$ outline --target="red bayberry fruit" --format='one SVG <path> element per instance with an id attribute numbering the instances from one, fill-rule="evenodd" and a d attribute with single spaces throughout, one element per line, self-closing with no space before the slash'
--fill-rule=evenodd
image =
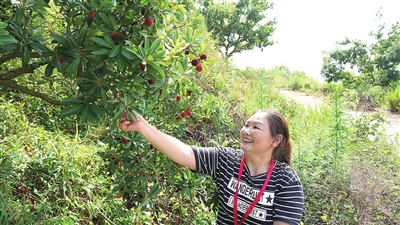
<path id="1" fill-rule="evenodd" d="M 186 114 L 188 117 L 192 116 L 192 111 L 188 110 L 187 109 Z"/>
<path id="2" fill-rule="evenodd" d="M 176 118 L 176 120 L 180 120 L 181 118 L 181 116 L 179 114 Z"/>
<path id="3" fill-rule="evenodd" d="M 129 210 L 134 207 L 134 203 L 129 201 L 129 203 L 128 201 L 126 206 L 128 210 Z"/>
<path id="4" fill-rule="evenodd" d="M 139 199 L 143 199 L 144 198 L 144 194 L 143 193 L 139 193 L 138 195 Z"/>
<path id="5" fill-rule="evenodd" d="M 59 56 L 59 59 L 60 63 L 63 63 L 64 61 L 63 57 L 61 56 Z"/>
<path id="6" fill-rule="evenodd" d="M 179 101 L 181 100 L 181 96 L 177 95 L 179 96 L 176 96 L 176 100 Z"/>
<path id="7" fill-rule="evenodd" d="M 124 137 L 121 139 L 122 144 L 123 143 L 127 143 L 128 141 L 128 139 Z"/>
<path id="8" fill-rule="evenodd" d="M 142 8 L 141 11 L 141 15 L 145 15 L 146 12 L 146 8 Z"/>
<path id="9" fill-rule="evenodd" d="M 153 19 L 148 17 L 148 18 L 145 19 L 145 24 L 149 27 L 151 27 L 153 23 Z"/>
<path id="10" fill-rule="evenodd" d="M 115 165 L 119 165 L 120 161 L 120 159 L 116 158 L 118 159 L 115 159 L 114 163 Z"/>
<path id="11" fill-rule="evenodd" d="M 140 66 L 140 70 L 145 71 L 146 65 L 141 63 Z"/>
<path id="12" fill-rule="evenodd" d="M 156 81 L 152 79 L 147 82 L 150 84 L 154 84 L 155 82 Z"/>
<path id="13" fill-rule="evenodd" d="M 202 72 L 203 70 L 203 68 L 201 64 L 197 65 L 196 69 L 198 72 Z"/>
<path id="14" fill-rule="evenodd" d="M 113 40 L 117 40 L 118 38 L 118 33 L 117 32 L 113 32 L 111 35 L 111 37 Z"/>
<path id="15" fill-rule="evenodd" d="M 95 15 L 95 12 L 91 11 L 88 13 L 88 17 L 92 19 L 94 19 Z"/>
<path id="16" fill-rule="evenodd" d="M 207 59 L 207 55 L 205 53 L 201 55 L 200 58 L 202 60 L 206 60 Z"/>
<path id="17" fill-rule="evenodd" d="M 161 87 L 159 90 L 160 96 L 162 94 L 163 90 Z"/>
<path id="18" fill-rule="evenodd" d="M 193 59 L 191 62 L 192 66 L 197 66 L 199 62 L 198 59 Z"/>
<path id="19" fill-rule="evenodd" d="M 191 54 L 190 53 L 190 52 L 187 48 L 185 51 L 185 55 Z"/>
<path id="20" fill-rule="evenodd" d="M 187 116 L 186 112 L 182 112 L 181 115 L 182 118 L 185 118 Z"/>
<path id="21" fill-rule="evenodd" d="M 204 121 L 206 123 L 208 119 L 204 117 L 203 119 L 203 123 Z"/>

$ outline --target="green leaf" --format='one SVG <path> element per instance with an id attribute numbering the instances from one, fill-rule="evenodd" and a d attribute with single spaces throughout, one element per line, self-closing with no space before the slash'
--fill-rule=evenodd
<path id="1" fill-rule="evenodd" d="M 13 43 L 12 44 L 8 44 L 0 47 L 0 54 L 3 54 L 11 52 L 17 45 L 18 44 Z"/>
<path id="2" fill-rule="evenodd" d="M 153 42 L 149 50 L 148 49 L 148 54 L 151 55 L 160 47 L 161 41 L 162 40 L 157 39 L 157 40 Z"/>
<path id="3" fill-rule="evenodd" d="M 121 49 L 121 46 L 119 45 L 117 45 L 113 47 L 108 56 L 111 58 L 116 56 L 120 53 Z"/>
<path id="4" fill-rule="evenodd" d="M 7 35 L 0 35 L 0 46 L 1 46 L 14 43 L 18 43 L 18 42 L 14 37 Z"/>
<path id="5" fill-rule="evenodd" d="M 150 48 L 149 44 L 150 46 L 148 38 L 145 38 L 144 49 L 144 55 L 148 55 L 149 53 L 149 46 Z"/>
<path id="6" fill-rule="evenodd" d="M 64 98 L 66 99 L 62 99 L 61 102 L 71 104 L 78 104 L 83 102 L 84 101 L 80 98 Z"/>
<path id="7" fill-rule="evenodd" d="M 159 65 L 152 61 L 148 61 L 150 62 L 146 62 L 148 63 L 148 67 L 156 69 L 159 74 L 160 74 L 162 78 L 165 77 L 165 74 L 163 70 Z"/>
<path id="8" fill-rule="evenodd" d="M 112 22 L 109 19 L 109 18 L 105 13 L 101 12 L 99 14 L 100 17 L 106 25 L 107 27 L 113 30 L 115 28 L 112 26 Z M 103 1 L 102 4 L 103 6 L 103 2 L 104 3 L 108 1 Z"/>
<path id="9" fill-rule="evenodd" d="M 106 93 L 104 89 L 102 88 L 100 88 L 101 98 L 103 106 L 106 107 L 108 105 Z"/>
<path id="10" fill-rule="evenodd" d="M 117 125 L 118 123 L 120 120 L 120 119 L 125 111 L 126 110 L 125 106 L 120 107 L 119 109 L 115 114 L 112 120 L 117 122 Z"/>
<path id="11" fill-rule="evenodd" d="M 97 37 L 94 37 L 89 40 L 91 40 L 98 44 L 99 45 L 103 46 L 104 47 L 111 48 L 115 45 L 112 43 L 110 43 L 101 38 Z"/>
<path id="12" fill-rule="evenodd" d="M 54 66 L 50 65 L 52 64 L 50 63 L 49 62 L 45 69 L 45 76 L 47 77 L 51 77 L 52 74 L 54 69 Z"/>
<path id="13" fill-rule="evenodd" d="M 61 111 L 61 116 L 65 117 L 78 114 L 82 109 L 84 105 L 85 104 L 77 104 L 79 105 L 74 105 L 70 107 L 66 108 Z"/>
<path id="14" fill-rule="evenodd" d="M 22 69 L 25 71 L 28 67 L 28 66 L 30 59 L 30 51 L 28 47 L 28 46 L 25 45 L 23 50 L 22 65 Z"/>
<path id="15" fill-rule="evenodd" d="M 66 38 L 63 37 L 59 35 L 55 34 L 50 34 L 50 37 L 54 39 L 57 42 L 64 46 L 64 47 L 68 47 L 69 45 L 69 44 Z"/>
<path id="16" fill-rule="evenodd" d="M 161 189 L 159 184 L 158 182 L 154 184 L 149 193 L 150 196 L 153 196 L 161 192 Z"/>
<path id="17" fill-rule="evenodd" d="M 123 71 L 125 68 L 125 63 L 122 57 L 119 57 L 117 60 L 117 67 L 119 71 Z"/>
<path id="18" fill-rule="evenodd" d="M 126 48 L 122 50 L 122 55 L 126 57 L 129 60 L 136 60 L 138 58 L 142 58 L 138 56 L 139 55 L 134 52 L 135 51 L 127 50 Z"/>
<path id="19" fill-rule="evenodd" d="M 108 55 L 110 53 L 110 49 L 106 48 L 102 48 L 102 49 L 97 50 L 92 53 L 94 55 Z"/>
<path id="20" fill-rule="evenodd" d="M 77 72 L 80 61 L 80 58 L 76 58 L 75 61 L 74 59 L 70 65 L 69 64 L 65 72 L 66 76 L 69 77 L 72 75 L 76 74 Z"/>

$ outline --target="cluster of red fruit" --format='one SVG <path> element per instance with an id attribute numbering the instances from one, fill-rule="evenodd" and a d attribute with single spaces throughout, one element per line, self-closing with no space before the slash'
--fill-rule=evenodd
<path id="1" fill-rule="evenodd" d="M 203 120 L 203 122 L 208 124 L 212 124 L 212 121 L 208 118 L 204 117 Z"/>
<path id="2" fill-rule="evenodd" d="M 196 66 L 196 70 L 199 72 L 202 72 L 203 70 L 203 68 L 201 64 L 200 65 L 200 60 L 205 60 L 207 59 L 207 55 L 204 53 L 198 58 L 200 59 L 196 58 L 191 60 L 191 64 L 192 66 Z M 190 52 L 189 50 L 185 50 L 185 54 L 187 55 L 191 53 Z"/>
<path id="3" fill-rule="evenodd" d="M 185 109 L 187 110 L 183 112 L 175 118 L 177 119 L 175 120 L 179 120 L 182 119 L 186 117 L 191 117 L 193 114 L 191 110 L 192 109 Z"/>

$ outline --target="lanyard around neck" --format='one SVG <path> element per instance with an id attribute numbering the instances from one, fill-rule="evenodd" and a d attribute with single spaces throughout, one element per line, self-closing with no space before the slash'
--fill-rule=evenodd
<path id="1" fill-rule="evenodd" d="M 239 223 L 238 222 L 238 215 L 237 211 L 238 203 L 238 199 L 239 185 L 240 181 L 243 171 L 246 158 L 245 154 L 242 158 L 238 175 L 238 179 L 236 188 L 236 192 L 235 192 L 233 205 L 234 211 L 234 223 L 235 225 L 239 225 L 243 223 L 257 203 L 263 194 L 267 186 L 271 176 L 274 166 L 274 159 L 271 159 L 269 168 L 267 176 L 265 181 L 264 182 L 263 186 L 254 200 L 251 205 L 250 205 L 241 219 Z"/>

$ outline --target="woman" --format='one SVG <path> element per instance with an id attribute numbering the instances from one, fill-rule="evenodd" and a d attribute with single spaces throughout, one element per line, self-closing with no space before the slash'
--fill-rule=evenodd
<path id="1" fill-rule="evenodd" d="M 304 202 L 302 185 L 296 173 L 290 166 L 291 145 L 288 127 L 286 120 L 276 112 L 262 109 L 249 118 L 240 132 L 241 144 L 241 150 L 224 147 L 205 148 L 186 145 L 177 139 L 158 130 L 136 113 L 136 121 L 128 120 L 125 114 L 121 119 L 120 126 L 124 131 L 138 131 L 150 143 L 157 149 L 172 160 L 197 172 L 212 175 L 219 191 L 219 204 L 217 224 L 260 224 L 285 225 L 300 224 Z"/>

